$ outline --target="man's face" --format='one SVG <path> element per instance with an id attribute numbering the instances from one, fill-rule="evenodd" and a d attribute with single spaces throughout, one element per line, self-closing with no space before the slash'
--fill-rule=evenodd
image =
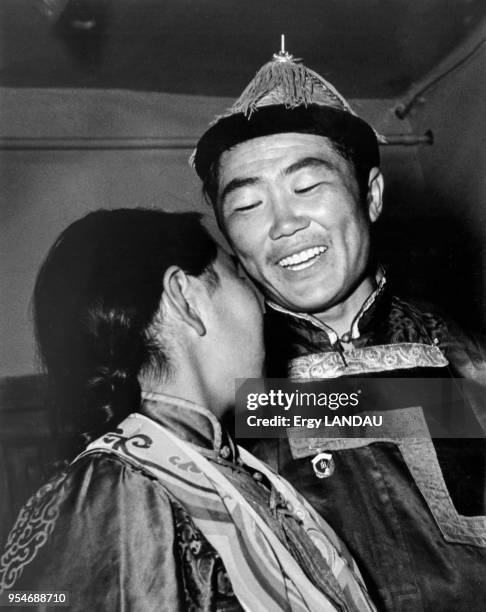
<path id="1" fill-rule="evenodd" d="M 378 215 L 371 197 L 365 205 L 360 204 L 359 190 L 352 165 L 334 150 L 326 138 L 314 135 L 294 133 L 286 133 L 254 139 L 243 143 L 224 153 L 220 159 L 218 191 L 218 212 L 223 228 L 242 264 L 250 275 L 261 287 L 266 297 L 291 310 L 320 313 L 345 300 L 357 287 L 364 277 L 369 256 L 369 225 Z"/>

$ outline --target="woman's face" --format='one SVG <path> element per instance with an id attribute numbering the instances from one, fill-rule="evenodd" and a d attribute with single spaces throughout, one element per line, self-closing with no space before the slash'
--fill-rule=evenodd
<path id="1" fill-rule="evenodd" d="M 255 292 L 242 273 L 239 273 L 234 259 L 219 248 L 217 258 L 213 265 L 218 277 L 218 284 L 212 290 L 211 299 L 214 311 L 212 329 L 215 346 L 217 365 L 225 379 L 229 381 L 234 395 L 234 378 L 256 378 L 262 376 L 264 356 L 263 337 L 263 317 L 262 308 Z"/>

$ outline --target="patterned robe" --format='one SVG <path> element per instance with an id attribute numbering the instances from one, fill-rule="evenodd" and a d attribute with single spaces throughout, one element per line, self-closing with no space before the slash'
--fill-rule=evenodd
<path id="1" fill-rule="evenodd" d="M 23 508 L 7 542 L 6 549 L 0 560 L 0 590 L 67 591 L 72 610 L 187 611 L 242 610 L 234 591 L 221 557 L 205 537 L 186 507 L 176 499 L 167 479 L 170 472 L 160 463 L 150 463 L 162 477 L 155 477 L 148 463 L 132 463 L 128 456 L 106 453 L 97 448 L 79 457 L 64 473 L 58 475 L 38 491 Z M 241 495 L 290 554 L 304 573 L 306 589 L 316 587 L 320 600 L 332 602 L 326 609 L 357 612 L 363 609 L 373 610 L 352 559 L 333 533 L 334 543 L 329 542 L 325 551 L 331 554 L 333 568 L 341 567 L 338 577 L 303 526 L 304 522 L 298 511 L 292 512 L 287 501 L 274 487 L 271 476 L 252 468 L 240 458 L 239 451 L 212 413 L 184 400 L 159 395 L 166 401 L 144 400 L 141 410 L 144 419 L 156 429 L 160 425 L 208 460 Z M 193 462 L 171 463 L 179 457 L 167 453 L 165 444 L 156 443 L 153 448 L 189 480 L 195 480 Z M 101 437 L 105 440 L 125 439 L 118 432 Z M 244 544 L 236 540 L 229 544 L 239 550 Z M 212 528 L 224 529 L 219 517 Z M 239 530 L 239 540 L 245 535 Z"/>
<path id="2" fill-rule="evenodd" d="M 372 381 L 403 377 L 411 379 L 456 378 L 468 379 L 471 383 L 461 408 L 461 417 L 476 423 L 479 438 L 466 439 L 444 438 L 431 439 L 427 431 L 421 440 L 340 439 L 264 440 L 250 446 L 252 452 L 277 470 L 301 493 L 341 536 L 360 565 L 372 597 L 379 609 L 391 611 L 481 612 L 486 609 L 486 446 L 484 436 L 486 429 L 485 357 L 481 348 L 431 309 L 420 308 L 393 296 L 380 272 L 377 288 L 358 313 L 348 334 L 340 339 L 334 331 L 310 315 L 290 312 L 273 304 L 266 313 L 266 341 L 269 376 L 326 379 L 352 382 L 352 377 L 367 377 Z M 328 469 L 324 478 L 316 477 L 311 460 L 321 451 L 332 455 L 332 469 Z M 411 408 L 421 410 L 428 417 L 421 386 L 417 384 Z M 404 409 L 402 398 L 391 395 L 385 398 L 387 410 Z"/>

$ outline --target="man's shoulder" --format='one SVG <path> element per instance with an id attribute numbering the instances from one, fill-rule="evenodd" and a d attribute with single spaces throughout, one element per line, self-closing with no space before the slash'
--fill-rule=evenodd
<path id="1" fill-rule="evenodd" d="M 426 301 L 403 297 L 395 294 L 391 294 L 390 299 L 390 306 L 391 312 L 397 316 L 409 317 L 413 320 L 417 320 L 428 326 L 445 325 L 448 317 L 446 313 L 437 305 Z"/>
<path id="2" fill-rule="evenodd" d="M 405 299 L 394 294 L 390 296 L 388 314 L 386 321 L 388 327 L 389 341 L 393 343 L 408 342 L 415 342 L 439 344 L 442 338 L 448 334 L 448 325 L 447 318 L 441 310 L 432 304 L 415 300 Z"/>
<path id="3" fill-rule="evenodd" d="M 454 365 L 458 367 L 458 373 L 466 376 L 471 374 L 473 370 L 484 369 L 486 361 L 486 355 L 484 339 L 481 334 L 473 334 L 460 326 L 442 309 L 436 305 L 415 300 L 409 300 L 393 295 L 390 301 L 390 314 L 389 319 L 391 330 L 392 341 L 399 342 L 404 335 L 413 340 L 416 335 L 420 334 L 423 340 L 429 340 L 440 348 Z"/>

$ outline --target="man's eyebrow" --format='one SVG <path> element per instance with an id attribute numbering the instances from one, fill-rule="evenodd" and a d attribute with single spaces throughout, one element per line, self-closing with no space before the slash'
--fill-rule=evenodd
<path id="1" fill-rule="evenodd" d="M 305 157 L 293 163 L 289 166 L 284 169 L 283 174 L 287 176 L 296 172 L 304 168 L 313 167 L 324 167 L 329 170 L 333 170 L 335 169 L 334 165 L 327 161 L 321 158 L 315 157 Z"/>
<path id="2" fill-rule="evenodd" d="M 334 170 L 335 168 L 333 164 L 321 158 L 315 157 L 305 157 L 293 163 L 282 171 L 284 175 L 289 175 L 307 167 L 323 167 L 329 170 Z M 262 180 L 258 177 L 248 177 L 244 178 L 234 178 L 225 186 L 221 193 L 221 202 L 224 202 L 225 198 L 231 193 L 241 188 L 257 184 Z"/>
<path id="3" fill-rule="evenodd" d="M 221 196 L 221 202 L 231 193 L 240 188 L 247 187 L 245 186 L 254 185 L 261 181 L 258 177 L 249 177 L 247 178 L 237 178 L 233 179 L 226 185 L 222 191 Z"/>

